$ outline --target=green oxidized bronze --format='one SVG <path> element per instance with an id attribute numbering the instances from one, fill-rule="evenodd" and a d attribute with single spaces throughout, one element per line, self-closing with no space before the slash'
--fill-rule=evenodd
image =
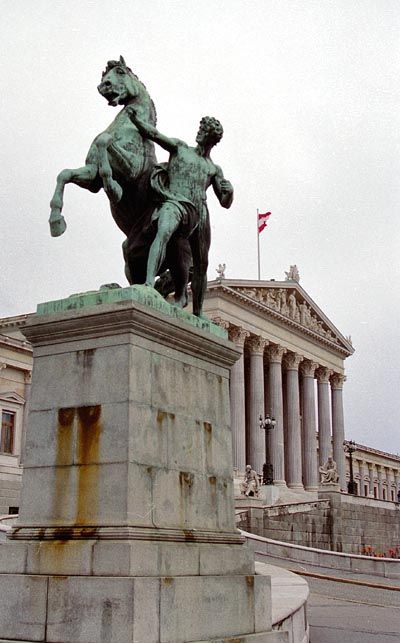
<path id="1" fill-rule="evenodd" d="M 164 296 L 174 291 L 175 303 L 183 308 L 187 303 L 187 286 L 190 279 L 193 297 L 193 311 L 195 315 L 201 315 L 207 279 L 208 254 L 210 243 L 210 225 L 205 192 L 211 184 L 222 206 L 229 209 L 233 199 L 233 187 L 224 177 L 221 170 L 210 158 L 211 148 L 222 138 L 222 126 L 216 119 L 208 117 L 202 119 L 196 140 L 197 146 L 192 148 L 182 141 L 166 137 L 156 130 L 156 113 L 153 102 L 143 84 L 127 66 L 122 56 L 119 61 L 109 61 L 98 89 L 111 106 L 124 105 L 109 127 L 94 140 L 87 156 L 85 167 L 64 170 L 57 176 L 57 186 L 51 202 L 50 228 L 53 236 L 60 236 L 67 229 L 62 213 L 64 187 L 68 183 L 74 183 L 95 193 L 103 188 L 109 198 L 112 215 L 117 224 L 127 237 L 123 244 L 126 276 L 130 284 L 145 284 L 157 288 Z M 171 154 L 168 164 L 156 165 L 154 141 Z M 161 277 L 155 285 L 156 276 Z"/>

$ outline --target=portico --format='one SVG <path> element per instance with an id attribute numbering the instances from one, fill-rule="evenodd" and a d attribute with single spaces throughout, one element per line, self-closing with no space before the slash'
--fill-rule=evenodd
<path id="1" fill-rule="evenodd" d="M 231 280 L 221 278 L 209 283 L 205 303 L 205 313 L 215 321 L 228 329 L 230 339 L 242 350 L 242 357 L 231 371 L 231 411 L 234 452 L 234 466 L 240 476 L 246 464 L 250 464 L 259 474 L 265 461 L 265 444 L 264 435 L 259 426 L 259 417 L 268 414 L 276 418 L 276 426 L 269 434 L 269 457 L 273 466 L 274 484 L 294 490 L 316 491 L 318 487 L 318 467 L 330 454 L 337 462 L 341 489 L 346 490 L 346 468 L 343 448 L 344 432 L 343 396 L 344 372 L 344 360 L 355 351 L 351 344 L 322 312 L 296 280 L 266 281 Z M 318 449 L 316 429 L 319 435 Z"/>

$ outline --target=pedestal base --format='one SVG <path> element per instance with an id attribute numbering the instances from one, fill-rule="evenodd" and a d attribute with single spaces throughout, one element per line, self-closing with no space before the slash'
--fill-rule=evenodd
<path id="1" fill-rule="evenodd" d="M 151 289 L 131 289 L 115 303 L 104 303 L 104 292 L 99 306 L 60 302 L 40 308 L 45 312 L 59 310 L 65 312 L 37 315 L 25 329 L 34 349 L 34 365 L 20 516 L 9 542 L 0 546 L 0 634 L 9 641 L 65 643 L 179 643 L 238 640 L 257 643 L 278 640 L 271 631 L 270 577 L 254 575 L 254 562 L 234 524 L 231 439 L 229 423 L 229 369 L 240 354 L 232 343 L 203 329 L 167 313 L 166 303 L 155 296 L 156 307 L 151 308 Z M 143 298 L 137 301 L 128 300 L 136 291 Z"/>

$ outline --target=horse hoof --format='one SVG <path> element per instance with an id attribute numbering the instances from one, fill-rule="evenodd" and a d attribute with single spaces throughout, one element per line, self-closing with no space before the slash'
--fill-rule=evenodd
<path id="1" fill-rule="evenodd" d="M 57 237 L 62 235 L 65 231 L 67 226 L 64 217 L 61 215 L 52 217 L 54 216 L 51 215 L 49 220 L 51 236 L 53 237 Z"/>

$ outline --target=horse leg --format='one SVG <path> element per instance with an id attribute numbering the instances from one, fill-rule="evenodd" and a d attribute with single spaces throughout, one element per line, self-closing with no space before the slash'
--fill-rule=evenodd
<path id="1" fill-rule="evenodd" d="M 98 165 L 100 177 L 102 178 L 103 184 L 103 188 L 112 204 L 116 204 L 121 200 L 123 192 L 122 187 L 112 177 L 112 170 L 107 149 L 113 139 L 108 133 L 104 133 L 97 137 L 95 143 L 98 150 Z"/>
<path id="2" fill-rule="evenodd" d="M 49 221 L 51 233 L 53 237 L 59 236 L 65 232 L 66 226 L 65 220 L 61 213 L 63 206 L 63 198 L 65 185 L 68 183 L 74 183 L 82 187 L 89 189 L 94 189 L 91 185 L 95 179 L 97 174 L 97 165 L 90 164 L 83 167 L 75 169 L 65 169 L 60 172 L 57 178 L 56 188 L 50 203 L 51 211 Z"/>
<path id="3" fill-rule="evenodd" d="M 128 239 L 125 239 L 122 244 L 123 257 L 124 259 L 125 265 L 124 269 L 125 273 L 125 275 L 129 284 L 132 285 L 133 281 L 128 261 Z"/>

